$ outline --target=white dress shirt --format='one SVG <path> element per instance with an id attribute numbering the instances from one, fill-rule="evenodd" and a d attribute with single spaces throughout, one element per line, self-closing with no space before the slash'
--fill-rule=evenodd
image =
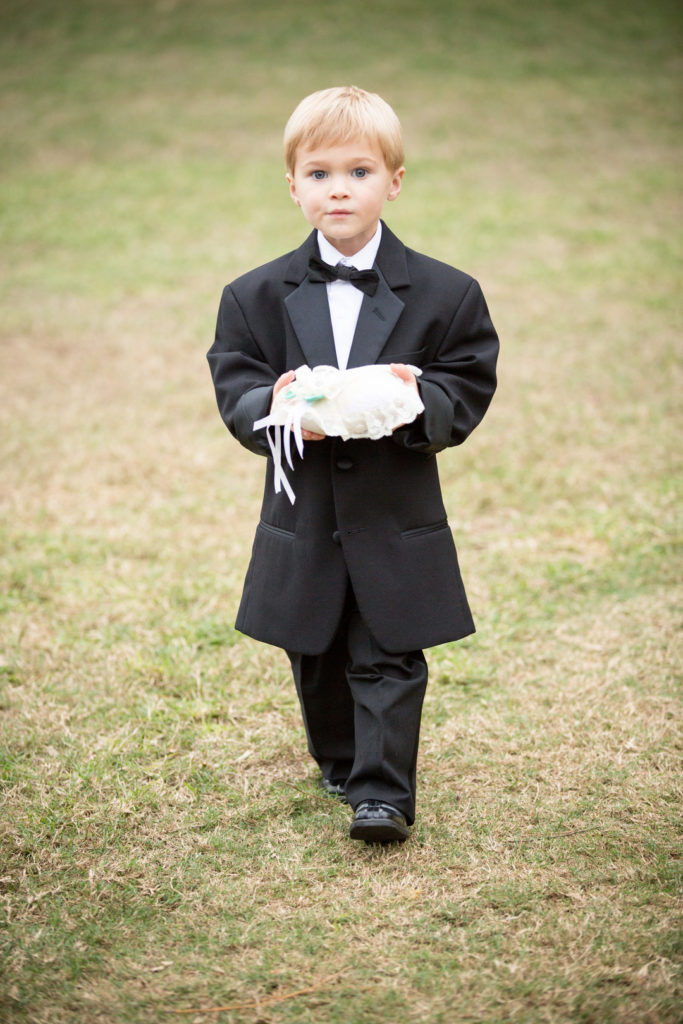
<path id="1" fill-rule="evenodd" d="M 346 369 L 364 293 L 348 281 L 336 280 L 326 284 L 327 293 L 338 365 L 339 369 Z M 359 270 L 367 270 L 373 267 L 381 239 L 381 223 L 379 223 L 375 235 L 359 252 L 350 257 L 343 256 L 327 240 L 319 230 L 317 236 L 321 259 L 334 267 L 340 262 L 347 266 L 352 266 Z"/>

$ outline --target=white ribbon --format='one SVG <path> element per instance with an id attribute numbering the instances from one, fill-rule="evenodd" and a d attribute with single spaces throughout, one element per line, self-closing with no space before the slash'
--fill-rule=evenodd
<path id="1" fill-rule="evenodd" d="M 279 494 L 284 489 L 291 504 L 295 504 L 295 494 L 282 466 L 282 457 L 283 447 L 287 464 L 294 470 L 291 452 L 291 437 L 293 433 L 299 456 L 303 459 L 304 447 L 301 426 L 301 410 L 293 409 L 288 413 L 286 423 L 281 426 L 275 421 L 272 414 L 255 422 L 253 426 L 255 430 L 265 428 L 267 438 L 274 464 L 274 492 Z"/>

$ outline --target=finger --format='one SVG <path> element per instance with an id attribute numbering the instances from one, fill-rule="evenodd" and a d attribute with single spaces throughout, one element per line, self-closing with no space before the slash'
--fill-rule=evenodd
<path id="1" fill-rule="evenodd" d="M 277 394 L 283 387 L 292 382 L 295 378 L 295 371 L 290 370 L 280 376 L 276 382 L 273 389 L 273 395 Z"/>
<path id="2" fill-rule="evenodd" d="M 404 380 L 409 380 L 413 376 L 412 373 L 405 364 L 400 364 L 392 363 L 390 366 L 391 371 L 397 376 Z"/>
<path id="3" fill-rule="evenodd" d="M 403 381 L 417 387 L 416 378 L 412 371 L 404 364 L 398 364 L 392 363 L 390 366 L 391 371 Z"/>

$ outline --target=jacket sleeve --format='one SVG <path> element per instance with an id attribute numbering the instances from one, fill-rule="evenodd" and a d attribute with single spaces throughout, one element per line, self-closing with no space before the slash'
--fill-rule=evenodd
<path id="1" fill-rule="evenodd" d="M 207 355 L 215 389 L 218 408 L 225 424 L 236 439 L 246 448 L 258 454 L 268 455 L 270 451 L 264 430 L 253 431 L 253 422 L 269 414 L 272 397 L 272 388 L 279 374 L 269 364 L 252 333 L 242 310 L 230 286 L 226 286 L 223 292 L 219 308 L 214 342 Z"/>
<path id="2" fill-rule="evenodd" d="M 478 283 L 472 280 L 442 339 L 423 366 L 418 385 L 425 410 L 414 422 L 396 430 L 392 436 L 396 444 L 431 456 L 447 447 L 461 444 L 480 422 L 490 403 L 496 388 L 496 365 L 499 347 L 498 336 L 493 326 L 483 294 Z"/>

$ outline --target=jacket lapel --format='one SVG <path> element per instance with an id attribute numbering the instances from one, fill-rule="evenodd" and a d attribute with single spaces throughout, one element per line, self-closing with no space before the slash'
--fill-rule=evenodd
<path id="1" fill-rule="evenodd" d="M 349 368 L 376 363 L 404 308 L 404 303 L 393 290 L 410 285 L 407 265 L 405 247 L 383 222 L 381 240 L 375 265 L 380 277 L 377 291 L 373 297 L 364 295 L 349 359 Z M 309 282 L 307 278 L 308 260 L 311 255 L 319 255 L 316 234 L 314 230 L 299 248 L 293 253 L 285 274 L 285 281 L 297 286 L 285 299 L 286 308 L 298 340 L 309 366 L 324 365 L 338 366 L 325 286 Z"/>
<path id="2" fill-rule="evenodd" d="M 376 363 L 389 339 L 404 308 L 405 303 L 396 292 L 410 285 L 405 246 L 382 221 L 382 235 L 375 263 L 380 279 L 376 294 L 372 297 L 364 296 L 355 333 L 348 364 L 349 368 Z"/>
<path id="3" fill-rule="evenodd" d="M 364 296 L 357 323 L 348 362 L 348 368 L 352 368 L 375 363 L 393 330 L 400 315 L 404 308 L 404 302 L 392 292 L 380 271 L 380 278 L 377 290 L 374 296 Z"/>
<path id="4" fill-rule="evenodd" d="M 324 285 L 312 283 L 305 278 L 298 288 L 285 298 L 285 304 L 293 327 L 305 356 L 307 365 L 311 367 L 319 365 L 337 366 L 336 353 L 326 289 Z"/>
<path id="5" fill-rule="evenodd" d="M 284 300 L 289 317 L 308 366 L 325 365 L 337 366 L 333 334 L 325 286 L 307 281 L 308 259 L 313 255 L 319 256 L 316 233 L 314 230 L 299 248 L 294 251 L 287 266 L 284 281 L 297 286 Z"/>

